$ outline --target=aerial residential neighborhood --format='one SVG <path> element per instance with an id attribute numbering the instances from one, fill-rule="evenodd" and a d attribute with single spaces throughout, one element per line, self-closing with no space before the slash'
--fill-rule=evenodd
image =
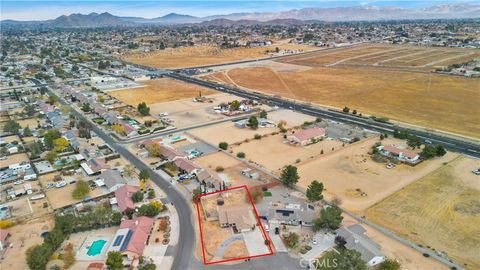
<path id="1" fill-rule="evenodd" d="M 112 1 L 106 4 L 94 0 L 81 2 L 41 1 L 27 2 L 5 1 L 1 2 L 0 135 L 0 269 L 150 270 L 159 269 L 336 269 L 341 270 L 480 269 L 480 3 L 476 1 L 413 2 L 397 1 L 348 2 L 340 1 Z"/>

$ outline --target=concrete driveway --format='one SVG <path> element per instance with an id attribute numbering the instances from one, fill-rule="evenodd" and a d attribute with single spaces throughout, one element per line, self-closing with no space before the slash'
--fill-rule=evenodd
<path id="1" fill-rule="evenodd" d="M 280 234 L 275 234 L 275 227 L 272 226 L 272 227 L 269 232 L 269 236 L 272 243 L 275 248 L 275 251 L 278 252 L 288 252 L 288 250 L 284 244 L 280 237 Z"/>
<path id="2" fill-rule="evenodd" d="M 265 245 L 265 240 L 260 229 L 256 226 L 255 230 L 247 232 L 242 233 L 249 255 L 249 256 L 253 256 L 258 255 L 271 253 L 267 245 Z"/>
<path id="3" fill-rule="evenodd" d="M 308 260 L 314 259 L 318 257 L 324 252 L 332 248 L 336 245 L 335 242 L 335 235 L 328 233 L 326 234 L 322 232 L 318 233 L 316 233 L 313 238 L 317 240 L 317 244 L 309 243 L 312 248 L 311 250 L 304 254 L 302 256 L 303 259 Z"/>

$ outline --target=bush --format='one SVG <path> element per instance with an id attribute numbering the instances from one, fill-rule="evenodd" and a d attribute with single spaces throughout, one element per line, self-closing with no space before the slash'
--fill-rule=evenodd
<path id="1" fill-rule="evenodd" d="M 254 137 L 254 139 L 259 140 L 263 137 L 259 134 L 255 134 Z"/>
<path id="2" fill-rule="evenodd" d="M 219 148 L 223 150 L 227 150 L 228 148 L 228 143 L 226 142 L 220 142 L 219 144 Z"/>
<path id="3" fill-rule="evenodd" d="M 238 152 L 236 156 L 239 158 L 245 158 L 245 156 L 246 156 L 244 152 L 239 152 L 239 154 Z"/>
<path id="4" fill-rule="evenodd" d="M 289 248 L 293 248 L 298 244 L 299 240 L 299 235 L 293 232 L 292 232 L 285 238 L 284 239 L 285 245 Z"/>
<path id="5" fill-rule="evenodd" d="M 90 190 L 88 185 L 87 182 L 83 181 L 84 180 L 80 180 L 76 182 L 76 186 L 74 191 L 72 193 L 72 197 L 77 200 L 79 200 L 83 199 L 89 194 Z"/>
<path id="6" fill-rule="evenodd" d="M 139 191 L 135 192 L 132 196 L 132 198 L 131 196 L 133 202 L 137 203 L 143 200 L 144 198 L 144 193 L 142 191 Z"/>
<path id="7" fill-rule="evenodd" d="M 224 170 L 225 169 L 221 166 L 217 166 L 215 170 L 217 172 L 223 172 Z"/>

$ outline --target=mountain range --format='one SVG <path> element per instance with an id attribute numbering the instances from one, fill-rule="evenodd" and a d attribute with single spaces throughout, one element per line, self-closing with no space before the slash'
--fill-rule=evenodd
<path id="1" fill-rule="evenodd" d="M 285 24 L 297 24 L 306 21 L 322 21 L 327 22 L 350 21 L 368 21 L 430 19 L 450 19 L 473 18 L 480 18 L 480 4 L 458 3 L 459 4 L 438 5 L 425 8 L 415 9 L 411 9 L 395 7 L 383 7 L 367 6 L 324 8 L 313 8 L 293 9 L 288 11 L 255 13 L 235 13 L 224 15 L 216 15 L 204 17 L 198 17 L 174 13 L 159 17 L 149 19 L 140 17 L 125 17 L 115 16 L 107 12 L 101 13 L 92 13 L 85 15 L 76 13 L 68 15 L 63 15 L 53 20 L 37 21 L 24 21 L 4 20 L 0 22 L 5 25 L 32 25 L 36 24 L 59 28 L 75 28 L 94 27 L 117 26 L 134 26 L 148 24 L 166 25 L 199 23 L 215 25 L 252 24 L 258 23 Z"/>

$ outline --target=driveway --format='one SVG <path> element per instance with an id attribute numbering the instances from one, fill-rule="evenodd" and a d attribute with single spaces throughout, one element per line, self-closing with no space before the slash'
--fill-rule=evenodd
<path id="1" fill-rule="evenodd" d="M 242 233 L 250 257 L 251 256 L 252 256 L 264 254 L 268 254 L 271 252 L 270 251 L 267 245 L 265 245 L 265 240 L 260 229 L 256 226 L 254 231 L 246 232 Z"/>
<path id="2" fill-rule="evenodd" d="M 288 252 L 288 250 L 284 244 L 280 237 L 280 234 L 275 234 L 275 228 L 273 225 L 270 229 L 269 235 L 270 239 L 274 246 L 276 252 Z"/>
<path id="3" fill-rule="evenodd" d="M 310 243 L 312 244 L 309 245 L 313 248 L 311 250 L 304 254 L 302 256 L 303 259 L 308 260 L 314 259 L 320 256 L 322 253 L 335 246 L 335 235 L 328 233 L 326 234 L 322 232 L 318 233 L 316 233 L 313 238 L 317 240 L 317 244 Z"/>

